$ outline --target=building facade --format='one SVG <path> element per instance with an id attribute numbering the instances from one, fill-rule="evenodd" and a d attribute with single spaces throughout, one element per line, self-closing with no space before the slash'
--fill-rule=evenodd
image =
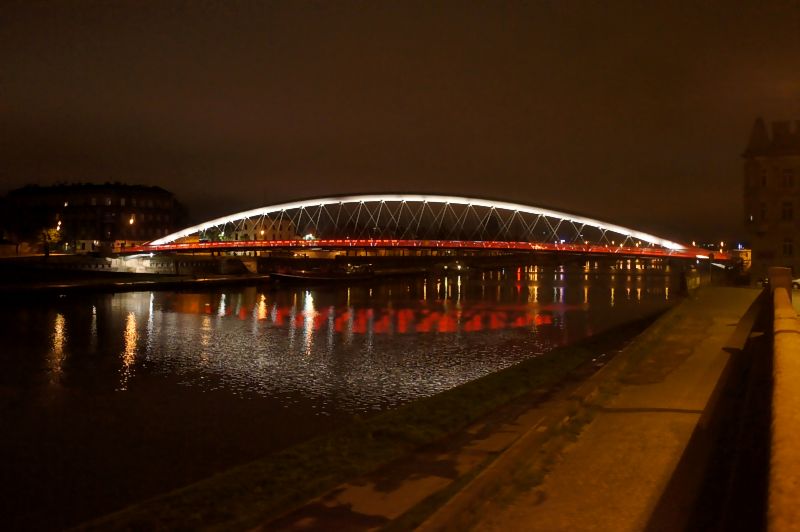
<path id="1" fill-rule="evenodd" d="M 243 221 L 242 225 L 233 235 L 233 240 L 294 240 L 299 238 L 294 226 L 294 223 L 287 219 L 274 218 L 268 217 L 261 217 L 261 218 Z"/>
<path id="2" fill-rule="evenodd" d="M 18 238 L 29 240 L 39 234 L 57 235 L 52 246 L 67 252 L 79 253 L 120 251 L 126 247 L 147 242 L 175 231 L 182 222 L 182 208 L 171 193 L 159 187 L 113 183 L 100 184 L 65 184 L 50 186 L 29 185 L 9 192 L 7 199 L 7 209 L 17 225 Z"/>
<path id="3" fill-rule="evenodd" d="M 794 277 L 800 275 L 800 121 L 791 122 L 787 121 L 774 122 L 770 131 L 760 117 L 754 124 L 747 147 L 744 153 L 744 211 L 745 223 L 752 250 L 752 265 L 751 274 L 753 278 L 765 277 L 768 266 L 783 266 L 792 268 Z"/>

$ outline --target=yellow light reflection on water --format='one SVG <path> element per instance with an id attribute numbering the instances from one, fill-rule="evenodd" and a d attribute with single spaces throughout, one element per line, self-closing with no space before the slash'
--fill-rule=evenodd
<path id="1" fill-rule="evenodd" d="M 128 383 L 134 372 L 134 367 L 136 356 L 136 352 L 138 340 L 138 334 L 136 328 L 136 318 L 134 312 L 129 312 L 126 318 L 124 337 L 124 349 L 121 355 L 122 360 L 121 377 L 118 391 L 122 391 L 127 390 Z"/>
<path id="2" fill-rule="evenodd" d="M 200 339 L 201 345 L 205 348 L 210 345 L 211 337 L 211 318 L 207 315 L 203 315 L 201 322 L 201 334 Z M 206 351 L 203 349 L 203 355 L 206 355 Z"/>
<path id="3" fill-rule="evenodd" d="M 63 371 L 63 364 L 65 357 L 66 333 L 66 322 L 63 314 L 59 313 L 55 316 L 52 338 L 52 348 L 48 366 L 50 371 L 51 382 L 56 382 L 60 377 Z"/>

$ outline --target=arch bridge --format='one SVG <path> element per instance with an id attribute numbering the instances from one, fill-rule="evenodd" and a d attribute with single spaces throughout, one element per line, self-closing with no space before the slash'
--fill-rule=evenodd
<path id="1" fill-rule="evenodd" d="M 295 249 L 416 249 L 512 251 L 537 251 L 581 254 L 704 259 L 710 258 L 707 250 L 686 245 L 633 229 L 578 215 L 545 208 L 501 201 L 454 196 L 409 194 L 375 194 L 317 198 L 268 206 L 232 214 L 189 227 L 140 246 L 128 248 L 125 253 L 265 251 Z M 713 259 L 724 260 L 728 258 L 725 254 L 715 253 Z"/>

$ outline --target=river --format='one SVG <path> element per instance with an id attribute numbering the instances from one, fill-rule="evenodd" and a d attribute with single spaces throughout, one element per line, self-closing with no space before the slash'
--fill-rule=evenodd
<path id="1" fill-rule="evenodd" d="M 71 525 L 180 486 L 335 428 L 356 415 L 364 416 L 440 392 L 608 328 L 669 307 L 676 301 L 677 277 L 659 269 L 646 270 L 620 263 L 617 268 L 590 263 L 566 267 L 521 266 L 489 271 L 449 271 L 434 275 L 322 286 L 281 286 L 270 284 L 189 292 L 159 291 L 7 299 L 0 308 L 0 435 L 0 473 L 3 479 L 0 513 L 12 529 L 51 529 Z"/>

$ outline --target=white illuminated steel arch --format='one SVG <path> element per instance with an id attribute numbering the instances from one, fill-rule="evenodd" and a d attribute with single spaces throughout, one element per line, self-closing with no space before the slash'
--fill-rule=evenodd
<path id="1" fill-rule="evenodd" d="M 543 208 L 507 202 L 455 196 L 410 194 L 373 194 L 320 198 L 291 202 L 254 209 L 211 220 L 179 231 L 150 242 L 149 245 L 154 246 L 172 243 L 179 239 L 211 229 L 249 219 L 267 216 L 294 210 L 316 208 L 332 205 L 378 203 L 405 203 L 457 205 L 490 209 L 492 212 L 505 211 L 555 219 L 594 228 L 600 231 L 615 233 L 650 244 L 661 246 L 667 249 L 676 251 L 688 249 L 684 245 L 643 232 L 590 218 Z"/>

